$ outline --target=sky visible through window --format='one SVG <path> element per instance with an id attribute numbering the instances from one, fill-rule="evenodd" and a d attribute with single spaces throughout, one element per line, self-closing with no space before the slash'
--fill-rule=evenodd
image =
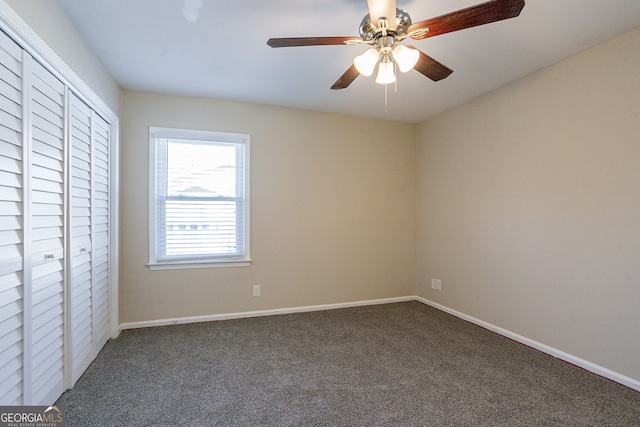
<path id="1" fill-rule="evenodd" d="M 168 140 L 167 193 L 168 197 L 183 196 L 197 196 L 202 197 L 215 196 L 236 197 L 236 146 L 225 144 L 216 144 L 207 142 Z"/>

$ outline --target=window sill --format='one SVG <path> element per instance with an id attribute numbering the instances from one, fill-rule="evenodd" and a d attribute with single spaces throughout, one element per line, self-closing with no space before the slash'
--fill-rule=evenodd
<path id="1" fill-rule="evenodd" d="M 246 267 L 251 265 L 251 259 L 244 259 L 240 260 L 211 261 L 171 262 L 164 262 L 148 263 L 147 266 L 150 270 L 167 270 L 186 269 L 209 268 L 232 267 Z"/>

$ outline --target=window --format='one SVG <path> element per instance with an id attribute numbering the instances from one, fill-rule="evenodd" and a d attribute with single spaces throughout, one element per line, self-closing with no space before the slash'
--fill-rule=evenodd
<path id="1" fill-rule="evenodd" d="M 150 136 L 150 242 L 149 268 L 154 269 L 249 265 L 249 135 L 150 127 Z"/>

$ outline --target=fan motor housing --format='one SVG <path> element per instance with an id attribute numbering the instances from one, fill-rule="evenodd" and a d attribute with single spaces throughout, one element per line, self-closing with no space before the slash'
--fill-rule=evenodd
<path id="1" fill-rule="evenodd" d="M 382 28 L 371 22 L 370 14 L 367 14 L 363 19 L 359 27 L 359 36 L 366 42 L 372 42 L 382 35 Z M 409 27 L 412 23 L 410 16 L 407 12 L 402 9 L 398 8 L 396 10 L 396 19 L 395 26 L 390 26 L 387 31 L 390 34 L 394 36 L 402 36 L 406 34 Z"/>

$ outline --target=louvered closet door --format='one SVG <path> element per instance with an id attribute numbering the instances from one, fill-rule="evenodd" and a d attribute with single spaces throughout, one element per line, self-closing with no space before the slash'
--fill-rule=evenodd
<path id="1" fill-rule="evenodd" d="M 0 405 L 50 405 L 78 379 L 110 337 L 110 207 L 109 203 L 110 183 L 110 126 L 56 77 L 0 30 Z"/>
<path id="2" fill-rule="evenodd" d="M 70 105 L 71 195 L 71 282 L 70 291 L 72 371 L 72 384 L 74 384 L 110 337 L 109 261 L 109 125 L 77 97 L 71 93 Z"/>
<path id="3" fill-rule="evenodd" d="M 70 119 L 69 126 L 71 161 L 70 196 L 71 202 L 71 233 L 70 252 L 71 270 L 70 301 L 72 368 L 72 382 L 74 384 L 93 359 L 93 328 L 92 243 L 92 212 L 91 123 L 91 109 L 74 95 L 70 94 Z"/>
<path id="4" fill-rule="evenodd" d="M 23 197 L 23 136 L 22 49 L 4 34 L 0 31 L 0 405 L 23 405 L 22 394 L 24 332 L 23 323 L 24 262 L 23 253 L 24 248 L 23 217 L 24 208 Z"/>
<path id="5" fill-rule="evenodd" d="M 110 189 L 110 155 L 109 151 L 110 143 L 110 128 L 108 123 L 94 112 L 92 112 L 93 180 L 93 215 L 92 219 L 93 231 L 93 290 L 94 348 L 95 355 L 103 347 L 110 337 L 110 299 L 109 286 L 110 280 L 109 245 L 110 237 L 109 233 L 110 213 L 109 203 Z"/>
<path id="6" fill-rule="evenodd" d="M 64 258 L 65 239 L 64 192 L 64 136 L 65 122 L 64 118 L 65 104 L 64 99 L 65 87 L 60 81 L 36 61 L 31 61 L 30 114 L 31 156 L 31 190 L 30 194 L 32 282 L 30 360 L 32 370 L 24 375 L 31 392 L 31 405 L 50 404 L 64 391 L 64 285 L 65 281 Z"/>

